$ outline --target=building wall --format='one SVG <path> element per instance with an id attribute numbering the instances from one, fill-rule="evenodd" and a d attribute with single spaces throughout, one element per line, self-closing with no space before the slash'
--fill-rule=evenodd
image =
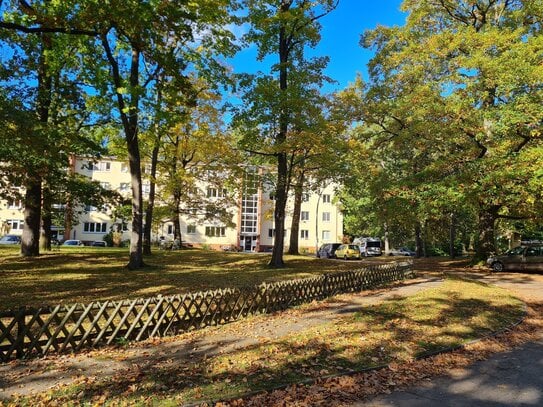
<path id="1" fill-rule="evenodd" d="M 314 193 L 304 194 L 304 198 L 302 204 L 299 231 L 299 251 L 314 252 L 323 243 L 341 242 L 343 235 L 343 217 L 336 203 L 335 188 L 338 186 L 330 184 L 321 189 L 320 193 Z M 261 238 L 260 243 L 264 248 L 273 247 L 274 241 L 274 226 L 273 215 L 274 201 L 270 197 L 270 192 L 265 192 L 263 202 L 263 220 L 261 226 Z M 294 204 L 292 196 L 287 203 L 287 214 L 285 222 L 286 233 L 285 242 L 285 246 L 288 246 L 290 240 L 293 206 Z"/>
<path id="2" fill-rule="evenodd" d="M 251 193 L 256 201 L 256 228 L 242 228 L 242 219 L 247 222 L 248 217 L 242 215 L 243 204 L 241 197 L 235 207 L 231 207 L 232 221 L 237 226 L 229 228 L 217 221 L 203 220 L 202 215 L 181 216 L 181 233 L 183 243 L 199 246 L 207 246 L 217 249 L 232 247 L 255 251 L 270 251 L 274 243 L 274 225 L 273 216 L 274 200 L 269 187 L 263 187 L 259 185 L 256 190 L 252 188 Z M 301 251 L 313 252 L 322 243 L 342 241 L 343 217 L 335 202 L 335 185 L 327 185 L 318 193 L 311 193 L 304 196 L 300 226 L 299 247 Z M 104 158 L 97 162 L 79 157 L 73 161 L 73 171 L 101 183 L 105 187 L 117 191 L 127 198 L 130 196 L 130 176 L 127 163 L 110 158 Z M 89 207 L 74 208 L 78 212 L 77 221 L 64 239 L 79 239 L 90 245 L 91 241 L 101 240 L 114 227 L 119 228 L 119 220 L 114 219 L 112 208 L 100 209 Z M 16 226 L 10 233 L 21 235 L 22 231 L 23 211 L 19 203 L 0 200 L 0 226 L 8 221 Z M 166 240 L 173 240 L 173 223 L 165 219 L 153 233 L 153 240 L 158 241 L 162 238 Z M 287 203 L 286 231 L 285 246 L 289 243 L 292 218 L 293 202 L 292 196 Z M 130 220 L 124 220 L 128 227 L 123 231 L 122 240 L 130 239 Z M 148 195 L 148 183 L 144 179 L 143 184 L 144 200 Z M 206 231 L 210 234 L 219 234 L 214 236 L 206 236 Z M 199 185 L 205 191 L 205 185 Z"/>

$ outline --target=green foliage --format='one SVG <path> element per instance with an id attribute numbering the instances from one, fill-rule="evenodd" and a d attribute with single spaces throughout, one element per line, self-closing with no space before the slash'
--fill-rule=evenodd
<path id="1" fill-rule="evenodd" d="M 540 218 L 542 186 L 538 173 L 542 163 L 541 137 L 542 59 L 543 39 L 537 33 L 539 25 L 532 2 L 483 1 L 473 5 L 467 2 L 435 2 L 425 0 L 403 2 L 403 9 L 409 13 L 406 25 L 402 27 L 380 27 L 364 34 L 362 44 L 377 51 L 369 66 L 371 81 L 360 93 L 360 114 L 364 121 L 355 138 L 360 142 L 360 156 L 371 158 L 366 170 L 370 175 L 366 194 L 379 204 L 378 219 L 389 224 L 405 218 L 413 224 L 434 224 L 452 213 L 460 219 L 489 218 Z M 481 256 L 492 247 L 493 237 L 488 232 L 488 224 L 481 222 L 477 234 Z"/>

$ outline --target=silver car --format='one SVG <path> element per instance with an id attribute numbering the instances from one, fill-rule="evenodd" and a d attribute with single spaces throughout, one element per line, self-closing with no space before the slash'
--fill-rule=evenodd
<path id="1" fill-rule="evenodd" d="M 490 256 L 487 261 L 487 265 L 497 272 L 500 272 L 506 270 L 529 271 L 543 271 L 543 246 L 518 246 L 507 251 L 503 254 Z"/>

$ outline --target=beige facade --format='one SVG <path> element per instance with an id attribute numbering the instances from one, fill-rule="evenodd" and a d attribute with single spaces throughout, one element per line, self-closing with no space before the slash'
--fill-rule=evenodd
<path id="1" fill-rule="evenodd" d="M 257 176 L 257 171 L 253 169 L 253 176 L 240 181 L 240 195 L 236 205 L 229 208 L 234 226 L 229 227 L 217 220 L 206 220 L 203 214 L 182 215 L 180 221 L 182 239 L 183 243 L 199 247 L 206 246 L 217 249 L 235 248 L 247 251 L 269 251 L 273 247 L 275 231 L 273 217 L 274 200 L 270 188 L 262 188 Z M 326 185 L 317 193 L 304 194 L 300 218 L 299 247 L 302 252 L 314 252 L 316 247 L 324 243 L 341 241 L 343 228 L 343 217 L 336 203 L 334 185 Z M 99 240 L 103 240 L 104 235 L 112 230 L 123 231 L 122 240 L 129 240 L 130 220 L 114 219 L 113 208 L 100 209 L 91 207 L 73 208 L 77 215 L 76 220 L 66 235 L 59 231 L 59 239 L 78 239 L 87 244 Z M 100 183 L 105 188 L 117 191 L 128 199 L 130 195 L 130 176 L 127 163 L 111 158 L 104 158 L 98 161 L 79 157 L 72 161 L 72 171 L 76 172 Z M 9 233 L 21 235 L 23 226 L 23 214 L 21 202 L 0 201 L 0 225 L 4 225 L 3 235 L 9 228 Z M 173 223 L 165 219 L 158 222 L 153 231 L 153 240 L 157 242 L 161 239 L 173 240 Z M 293 202 L 292 196 L 287 205 L 286 232 L 285 244 L 287 247 L 290 239 Z M 202 184 L 198 187 L 205 193 L 207 188 L 207 199 L 219 201 L 223 192 Z M 143 180 L 143 195 L 146 200 L 149 193 L 149 182 Z"/>

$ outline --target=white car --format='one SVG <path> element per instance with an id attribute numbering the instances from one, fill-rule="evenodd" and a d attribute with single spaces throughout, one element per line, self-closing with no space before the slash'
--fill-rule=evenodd
<path id="1" fill-rule="evenodd" d="M 409 248 L 401 247 L 403 248 L 395 249 L 391 249 L 388 253 L 389 256 L 414 256 L 417 254 L 413 251 L 408 249 Z"/>
<path id="2" fill-rule="evenodd" d="M 82 241 L 80 240 L 66 240 L 63 244 L 63 246 L 82 246 L 84 245 Z"/>

